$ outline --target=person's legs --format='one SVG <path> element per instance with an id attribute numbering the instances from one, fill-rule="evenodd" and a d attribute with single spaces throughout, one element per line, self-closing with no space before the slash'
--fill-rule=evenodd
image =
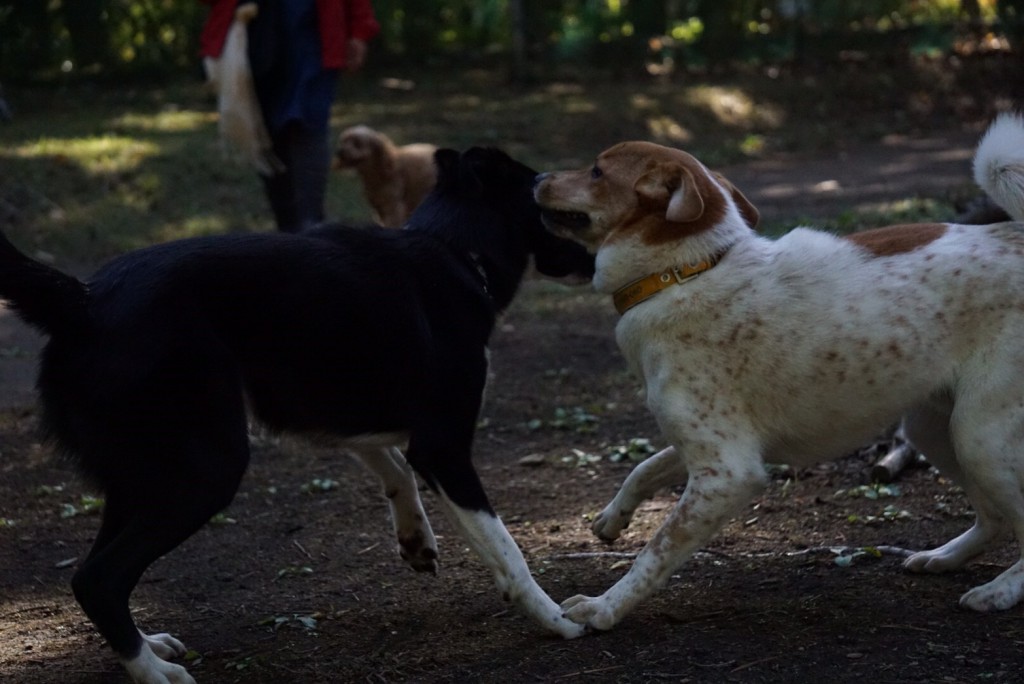
<path id="1" fill-rule="evenodd" d="M 324 207 L 327 178 L 330 161 L 330 152 L 327 132 L 310 130 L 296 123 L 290 123 L 279 132 L 273 135 L 274 151 L 285 166 L 285 172 L 271 176 L 261 176 L 264 186 L 278 229 L 284 232 L 296 232 L 316 225 L 324 220 Z"/>

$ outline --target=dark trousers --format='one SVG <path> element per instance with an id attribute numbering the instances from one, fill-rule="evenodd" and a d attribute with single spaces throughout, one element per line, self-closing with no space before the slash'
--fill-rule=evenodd
<path id="1" fill-rule="evenodd" d="M 315 226 L 324 220 L 325 195 L 330 159 L 328 136 L 327 131 L 313 131 L 293 122 L 272 136 L 274 151 L 285 167 L 284 172 L 271 176 L 261 176 L 264 186 L 278 229 L 285 232 L 296 232 Z"/>

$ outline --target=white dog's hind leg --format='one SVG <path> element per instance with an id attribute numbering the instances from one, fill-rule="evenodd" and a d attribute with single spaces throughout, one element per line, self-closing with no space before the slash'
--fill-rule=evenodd
<path id="1" fill-rule="evenodd" d="M 135 657 L 121 662 L 135 684 L 196 684 L 185 668 L 179 665 L 167 662 L 156 655 L 152 649 L 148 638 L 144 638 L 140 651 Z"/>
<path id="2" fill-rule="evenodd" d="M 592 529 L 596 536 L 606 541 L 613 541 L 619 537 L 623 529 L 628 527 L 636 509 L 642 502 L 651 498 L 661 488 L 680 484 L 686 481 L 687 471 L 685 464 L 673 447 L 668 447 L 648 458 L 636 466 L 629 475 L 612 500 L 595 519 L 592 525 Z"/>
<path id="3" fill-rule="evenodd" d="M 1022 399 L 1015 373 L 988 373 L 962 393 L 954 410 L 950 430 L 965 479 L 965 490 L 978 515 L 977 527 L 987 524 L 992 537 L 1003 528 L 1012 528 L 1020 549 L 1021 559 L 989 583 L 971 589 L 960 598 L 960 606 L 978 611 L 1005 610 L 1024 599 L 1024 461 L 1020 452 L 1024 439 Z M 1017 342 L 1020 331 L 1010 330 L 1005 343 L 993 348 L 1010 350 L 1011 359 L 985 357 L 982 362 L 995 368 L 1019 368 L 1024 366 L 1024 355 L 1017 357 Z"/>
<path id="4" fill-rule="evenodd" d="M 962 564 L 985 548 L 1011 524 L 1022 553 L 1021 559 L 993 580 L 970 590 L 962 596 L 959 603 L 962 607 L 981 612 L 1010 609 L 1024 598 L 1024 492 L 1022 488 L 1024 475 L 1019 467 L 1006 472 L 1006 461 L 998 457 L 987 457 L 981 468 L 975 462 L 971 468 L 965 468 L 968 484 L 965 489 L 977 514 L 977 523 L 963 535 L 930 553 L 935 554 L 946 552 Z M 987 444 L 981 448 L 990 448 L 992 453 L 998 453 L 992 444 Z M 929 571 L 935 562 L 933 558 L 926 567 Z M 915 560 L 913 555 L 906 563 Z"/>
<path id="5" fill-rule="evenodd" d="M 584 627 L 565 618 L 560 607 L 536 583 L 519 548 L 498 517 L 486 511 L 474 511 L 465 509 L 455 504 L 442 489 L 438 493 L 453 523 L 457 526 L 472 549 L 493 573 L 497 587 L 504 598 L 547 629 L 565 638 L 574 638 L 584 634 Z"/>
<path id="6" fill-rule="evenodd" d="M 754 451 L 734 448 L 733 454 L 723 454 L 721 458 L 702 458 L 704 465 L 691 467 L 686 488 L 679 502 L 662 525 L 640 553 L 630 571 L 600 597 L 575 596 L 562 603 L 562 607 L 569 619 L 599 630 L 610 629 L 638 604 L 666 582 L 671 574 L 710 539 L 721 527 L 767 485 L 763 465 Z"/>
<path id="7" fill-rule="evenodd" d="M 1004 524 L 997 511 L 991 509 L 986 498 L 977 494 L 976 484 L 966 475 L 958 462 L 949 431 L 949 426 L 952 415 L 952 402 L 940 399 L 909 412 L 904 421 L 904 431 L 911 443 L 924 454 L 927 459 L 945 475 L 964 488 L 972 502 L 978 502 L 975 506 L 976 522 L 969 530 L 943 545 L 934 549 L 915 553 L 904 561 L 904 567 L 911 572 L 943 573 L 959 569 L 971 559 L 985 550 L 1004 531 Z"/>
<path id="8" fill-rule="evenodd" d="M 360 450 L 354 452 L 361 462 L 382 480 L 385 495 L 388 499 L 396 538 L 398 542 L 400 555 L 414 569 L 421 572 L 426 571 L 436 574 L 438 553 L 436 539 L 422 505 L 415 474 L 398 449 L 387 447 L 372 452 Z"/>

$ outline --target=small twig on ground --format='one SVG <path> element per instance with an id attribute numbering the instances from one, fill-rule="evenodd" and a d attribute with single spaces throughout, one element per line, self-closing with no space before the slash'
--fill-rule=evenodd
<path id="1" fill-rule="evenodd" d="M 778 659 L 780 656 L 775 655 L 748 662 L 737 666 L 728 672 L 731 674 L 736 673 L 748 669 L 748 668 Z"/>
<path id="2" fill-rule="evenodd" d="M 53 612 L 57 607 L 51 603 L 47 603 L 22 607 L 18 609 L 10 611 L 6 611 L 0 614 L 0 619 L 12 618 L 15 616 L 27 613 L 44 610 Z"/>
<path id="3" fill-rule="evenodd" d="M 901 557 L 908 557 L 916 551 L 899 547 L 886 545 L 878 545 L 869 547 L 863 546 L 856 547 L 848 546 L 822 546 L 784 552 L 782 555 L 789 557 L 819 553 L 848 554 L 868 548 L 872 548 L 884 555 L 891 555 Z M 550 555 L 545 557 L 545 560 L 580 560 L 605 558 L 618 559 L 634 559 L 639 555 L 635 552 L 582 552 Z M 729 555 L 711 550 L 703 550 L 695 553 L 694 556 L 707 555 L 713 555 L 730 559 L 735 557 L 746 558 L 756 557 L 761 558 L 776 555 L 763 553 L 753 554 L 737 554 Z"/>
<path id="4" fill-rule="evenodd" d="M 725 615 L 732 614 L 728 611 L 721 610 L 695 615 L 689 615 L 685 617 L 680 617 L 670 613 L 664 612 L 658 614 L 663 617 L 675 624 L 688 624 L 716 618 Z"/>
<path id="5" fill-rule="evenodd" d="M 279 663 L 272 662 L 268 663 L 273 667 L 298 677 L 303 674 L 297 670 L 285 666 Z"/>
<path id="6" fill-rule="evenodd" d="M 887 554 L 902 557 L 908 557 L 916 553 L 916 551 L 899 547 L 886 545 L 879 545 L 868 547 L 831 546 L 811 547 L 796 551 L 786 552 L 785 556 L 797 556 L 815 553 L 822 553 L 827 552 L 841 555 L 855 552 L 867 548 L 872 548 L 884 555 Z"/>
<path id="7" fill-rule="evenodd" d="M 547 559 L 554 560 L 573 560 L 597 558 L 624 558 L 631 559 L 636 558 L 637 552 L 610 552 L 583 552 L 563 554 L 554 554 L 546 557 Z"/>
<path id="8" fill-rule="evenodd" d="M 621 669 L 625 665 L 615 665 L 604 667 L 577 671 L 565 674 L 558 677 L 555 679 L 564 679 L 577 676 L 595 674 L 605 672 L 616 669 Z"/>
<path id="9" fill-rule="evenodd" d="M 298 540 L 293 540 L 293 545 L 301 551 L 308 559 L 313 560 L 313 558 L 310 553 L 306 550 Z"/>
<path id="10" fill-rule="evenodd" d="M 380 546 L 381 542 L 376 543 L 371 545 L 372 546 L 367 547 L 356 553 L 357 557 L 363 555 L 375 549 Z"/>
<path id="11" fill-rule="evenodd" d="M 935 633 L 939 630 L 935 630 L 907 624 L 883 624 L 878 627 L 885 629 L 908 630 L 912 630 L 927 633 Z"/>

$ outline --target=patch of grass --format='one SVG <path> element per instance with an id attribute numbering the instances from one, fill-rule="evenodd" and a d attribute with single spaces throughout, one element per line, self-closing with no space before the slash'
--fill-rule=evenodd
<path id="1" fill-rule="evenodd" d="M 681 72 L 674 78 L 611 79 L 599 71 L 531 85 L 510 85 L 502 73 L 482 70 L 405 70 L 399 79 L 381 71 L 343 77 L 332 119 L 333 132 L 358 122 L 378 128 L 401 144 L 422 141 L 462 149 L 472 145 L 496 145 L 541 170 L 584 165 L 605 147 L 622 140 L 642 139 L 687 149 L 713 168 L 780 151 L 821 152 L 888 135 L 927 132 L 942 116 L 949 126 L 985 119 L 1004 82 L 999 64 L 963 61 L 954 68 L 942 61 L 922 59 L 893 69 L 874 64 L 836 65 L 825 73 L 755 68 L 716 78 Z M 114 90 L 82 85 L 46 90 L 9 87 L 7 93 L 17 117 L 0 129 L 0 228 L 25 249 L 52 253 L 60 263 L 91 265 L 129 249 L 181 237 L 221 232 L 273 230 L 257 174 L 225 154 L 218 140 L 214 97 L 197 81 L 148 90 Z M 371 218 L 354 173 L 331 174 L 328 192 L 328 217 L 357 223 Z M 909 204 L 845 214 L 835 220 L 835 229 L 845 232 L 869 224 L 928 219 L 933 207 L 908 199 Z"/>
<path id="2" fill-rule="evenodd" d="M 949 203 L 932 198 L 911 197 L 888 202 L 878 203 L 841 213 L 835 220 L 826 224 L 826 229 L 845 234 L 868 228 L 896 224 L 925 223 L 947 221 L 950 217 L 950 208 Z"/>
<path id="3" fill-rule="evenodd" d="M 73 263 L 93 264 L 128 250 L 176 238 L 233 231 L 272 230 L 272 222 L 256 173 L 226 152 L 219 141 L 213 103 L 197 85 L 168 93 L 145 93 L 134 97 L 105 93 L 80 104 L 75 116 L 42 108 L 45 98 L 35 92 L 39 109 L 23 111 L 4 129 L 4 143 L 0 148 L 0 225 L 23 249 L 47 251 Z M 348 214 L 359 220 L 369 220 L 354 179 L 332 178 L 328 201 L 331 216 Z"/>
<path id="4" fill-rule="evenodd" d="M 885 202 L 881 202 L 847 209 L 829 220 L 804 216 L 793 219 L 767 221 L 758 228 L 761 233 L 770 236 L 779 236 L 796 226 L 809 226 L 842 235 L 853 233 L 862 230 L 891 225 L 921 223 L 943 222 L 951 219 L 952 203 L 943 199 L 919 197 L 911 197 Z"/>

